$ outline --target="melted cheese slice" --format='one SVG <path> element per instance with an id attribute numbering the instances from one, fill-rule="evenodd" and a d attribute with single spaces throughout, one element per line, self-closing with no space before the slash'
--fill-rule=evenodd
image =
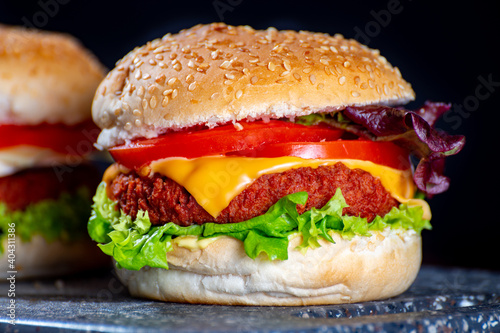
<path id="1" fill-rule="evenodd" d="M 430 210 L 428 205 L 424 200 L 414 199 L 415 187 L 410 169 L 405 171 L 375 164 L 369 161 L 328 159 L 304 159 L 296 157 L 261 158 L 233 157 L 215 157 L 205 157 L 193 159 L 177 158 L 162 159 L 151 163 L 149 172 L 158 173 L 172 179 L 185 188 L 208 213 L 217 218 L 222 210 L 228 206 L 231 200 L 262 175 L 283 172 L 287 170 L 305 167 L 316 168 L 320 166 L 332 165 L 340 162 L 352 169 L 358 168 L 366 171 L 380 180 L 382 184 L 395 199 L 402 203 L 406 203 L 411 206 L 422 206 L 424 213 L 424 218 L 431 219 Z"/>

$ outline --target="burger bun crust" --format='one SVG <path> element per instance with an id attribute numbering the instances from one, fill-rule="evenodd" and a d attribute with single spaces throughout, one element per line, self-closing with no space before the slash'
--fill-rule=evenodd
<path id="1" fill-rule="evenodd" d="M 0 72 L 2 76 L 0 82 L 0 123 L 23 125 L 35 125 L 45 122 L 72 125 L 90 118 L 90 110 L 95 90 L 107 72 L 100 62 L 74 38 L 66 34 L 25 29 L 25 28 L 0 25 Z"/>
<path id="2" fill-rule="evenodd" d="M 176 34 L 164 36 L 134 50 L 124 57 L 102 82 L 96 93 L 92 107 L 94 120 L 103 130 L 98 140 L 99 145 L 108 148 L 138 137 L 152 138 L 171 130 L 177 130 L 199 125 L 211 127 L 221 124 L 249 119 L 291 118 L 318 112 L 329 112 L 351 106 L 358 106 L 374 104 L 403 104 L 415 98 L 410 85 L 402 78 L 398 69 L 391 66 L 378 50 L 372 50 L 354 40 L 345 39 L 339 35 L 332 36 L 319 33 L 269 30 L 255 30 L 247 26 L 234 27 L 219 23 L 207 25 L 199 25 Z"/>
<path id="3" fill-rule="evenodd" d="M 229 237 L 221 237 L 202 250 L 192 250 L 174 245 L 174 250 L 167 254 L 169 269 L 145 267 L 138 271 L 116 269 L 120 279 L 128 288 L 132 296 L 154 299 L 163 301 L 231 305 L 253 305 L 284 306 L 353 303 L 388 298 L 402 293 L 412 284 L 419 270 L 421 261 L 421 237 L 414 231 L 384 229 L 386 230 L 373 232 L 370 237 L 356 236 L 351 240 L 342 238 L 339 234 L 333 234 L 334 244 L 320 239 L 321 248 L 310 249 L 304 254 L 295 249 L 301 242 L 300 235 L 290 241 L 288 259 L 284 261 L 269 261 L 267 257 L 249 258 L 244 251 L 242 242 Z"/>

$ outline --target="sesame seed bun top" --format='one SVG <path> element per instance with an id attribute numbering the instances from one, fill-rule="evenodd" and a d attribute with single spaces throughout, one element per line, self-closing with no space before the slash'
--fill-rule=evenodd
<path id="1" fill-rule="evenodd" d="M 214 126 L 218 124 L 246 119 L 261 119 L 299 116 L 329 110 L 342 109 L 349 105 L 390 104 L 403 104 L 415 98 L 410 84 L 403 79 L 398 69 L 391 66 L 378 50 L 372 50 L 354 40 L 348 40 L 339 35 L 332 36 L 320 33 L 285 31 L 278 31 L 272 27 L 263 31 L 244 26 L 234 27 L 219 23 L 207 25 L 198 25 L 174 35 L 168 34 L 135 49 L 121 59 L 98 88 L 93 102 L 93 119 L 103 129 L 98 141 L 101 146 L 108 148 L 137 137 L 155 137 L 169 129 L 175 130 L 198 125 Z"/>
<path id="2" fill-rule="evenodd" d="M 96 89 L 106 72 L 104 68 L 93 55 L 71 36 L 59 33 L 30 30 L 24 28 L 0 25 L 0 123 L 6 123 L 22 125 L 36 125 L 44 122 L 74 124 L 90 118 L 92 100 Z"/>

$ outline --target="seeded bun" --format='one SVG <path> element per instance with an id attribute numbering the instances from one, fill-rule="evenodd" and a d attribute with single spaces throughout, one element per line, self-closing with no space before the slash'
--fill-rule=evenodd
<path id="1" fill-rule="evenodd" d="M 44 32 L 0 25 L 0 123 L 10 123 L 22 125 L 35 125 L 43 122 L 54 123 L 64 123 L 70 125 L 83 121 L 90 117 L 89 109 L 96 89 L 105 74 L 105 69 L 77 40 L 70 36 L 60 33 Z"/>
<path id="2" fill-rule="evenodd" d="M 372 232 L 372 236 L 366 237 L 355 236 L 352 240 L 344 239 L 337 234 L 333 234 L 334 244 L 320 240 L 321 248 L 309 249 L 305 255 L 295 249 L 300 243 L 301 237 L 294 238 L 289 245 L 289 258 L 285 261 L 270 261 L 264 258 L 251 259 L 245 255 L 242 242 L 232 238 L 226 237 L 217 240 L 204 249 L 194 251 L 174 245 L 174 250 L 168 253 L 169 270 L 146 267 L 137 272 L 118 268 L 117 274 L 133 296 L 150 298 L 165 301 L 233 305 L 269 305 L 278 306 L 332 304 L 350 303 L 374 300 L 391 297 L 400 294 L 410 286 L 416 277 L 421 263 L 421 237 L 414 231 L 395 230 L 387 229 L 380 232 Z"/>
<path id="3" fill-rule="evenodd" d="M 377 50 L 370 49 L 354 40 L 348 40 L 339 35 L 331 36 L 319 33 L 269 30 L 261 31 L 245 26 L 235 27 L 218 23 L 207 25 L 198 25 L 174 35 L 169 34 L 135 49 L 123 58 L 100 85 L 93 101 L 93 119 L 103 130 L 97 142 L 105 149 L 138 137 L 155 137 L 167 130 L 175 130 L 198 125 L 215 126 L 222 123 L 238 121 L 246 118 L 257 119 L 291 117 L 338 109 L 354 105 L 358 106 L 372 104 L 403 104 L 415 98 L 411 87 Z"/>

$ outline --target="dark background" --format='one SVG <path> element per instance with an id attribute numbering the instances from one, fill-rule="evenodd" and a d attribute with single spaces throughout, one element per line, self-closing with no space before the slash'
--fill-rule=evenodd
<path id="1" fill-rule="evenodd" d="M 395 66 L 399 67 L 405 79 L 412 83 L 418 98 L 407 107 L 416 108 L 426 100 L 450 102 L 454 106 L 436 126 L 454 134 L 464 134 L 467 138 L 466 148 L 459 154 L 448 159 L 446 173 L 452 180 L 450 190 L 429 200 L 433 213 L 433 231 L 424 231 L 424 264 L 470 267 L 500 270 L 500 202 L 498 172 L 499 117 L 500 73 L 498 65 L 498 37 L 500 26 L 495 3 L 394 0 L 380 1 L 258 1 L 244 0 L 168 1 L 128 1 L 42 0 L 38 1 L 0 0 L 0 22 L 66 32 L 75 35 L 109 68 L 132 48 L 156 37 L 201 23 L 220 21 L 235 25 L 248 25 L 261 29 L 273 26 L 279 29 L 306 30 L 341 34 L 378 49 Z"/>

